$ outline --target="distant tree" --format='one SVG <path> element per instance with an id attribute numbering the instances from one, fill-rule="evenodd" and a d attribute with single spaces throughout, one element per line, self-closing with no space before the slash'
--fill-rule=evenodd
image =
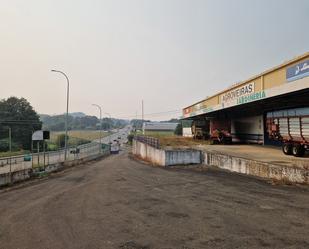
<path id="1" fill-rule="evenodd" d="M 175 135 L 182 135 L 182 125 L 180 122 L 176 127 L 175 131 L 174 132 Z"/>
<path id="2" fill-rule="evenodd" d="M 179 119 L 173 118 L 169 120 L 166 122 L 173 123 L 179 123 L 180 122 Z"/>
<path id="3" fill-rule="evenodd" d="M 150 122 L 150 120 L 144 120 L 144 121 L 140 119 L 135 119 L 131 120 L 130 124 L 131 122 L 131 124 L 134 128 L 135 129 L 141 130 L 142 128 L 143 121 L 144 122 Z"/>
<path id="4" fill-rule="evenodd" d="M 42 126 L 39 116 L 34 110 L 28 101 L 24 98 L 10 97 L 11 98 L 0 100 L 0 125 L 2 130 L 7 128 L 11 128 L 12 134 L 12 142 L 20 148 L 28 150 L 31 148 L 31 140 L 32 132 L 36 130 L 40 130 Z"/>
<path id="5" fill-rule="evenodd" d="M 78 130 L 91 129 L 95 130 L 95 129 L 99 130 L 101 126 L 100 124 L 100 120 L 95 116 L 90 116 L 86 115 L 82 116 L 71 116 L 69 115 L 68 125 L 68 129 L 71 130 Z M 53 131 L 64 131 L 65 127 L 65 115 L 56 115 L 52 116 L 46 115 L 41 115 L 41 121 L 42 119 L 44 129 L 50 130 Z M 102 118 L 102 127 L 104 130 L 108 130 L 114 128 L 121 128 L 128 124 L 129 122 L 125 120 L 120 119 Z"/>

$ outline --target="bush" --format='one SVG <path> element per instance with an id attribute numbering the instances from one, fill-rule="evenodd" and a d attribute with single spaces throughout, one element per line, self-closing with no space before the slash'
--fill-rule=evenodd
<path id="1" fill-rule="evenodd" d="M 183 124 L 179 123 L 176 128 L 174 132 L 175 136 L 176 135 L 182 136 L 182 125 Z"/>
<path id="2" fill-rule="evenodd" d="M 58 148 L 59 147 L 55 144 L 49 143 L 47 145 L 47 150 L 50 151 L 56 151 Z"/>
<path id="3" fill-rule="evenodd" d="M 6 139 L 1 139 L 0 142 L 0 152 L 8 152 L 10 148 L 9 147 L 9 141 Z M 18 144 L 14 142 L 12 142 L 11 147 L 12 151 L 18 151 L 19 149 Z"/>
<path id="4" fill-rule="evenodd" d="M 134 136 L 133 134 L 129 134 L 127 137 L 129 145 L 130 144 L 132 144 Z"/>

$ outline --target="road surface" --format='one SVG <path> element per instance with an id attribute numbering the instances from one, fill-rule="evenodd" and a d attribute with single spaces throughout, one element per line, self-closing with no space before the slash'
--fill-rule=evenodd
<path id="1" fill-rule="evenodd" d="M 125 151 L 118 155 L 112 156 L 97 162 L 81 165 L 43 180 L 18 189 L 0 193 L 0 249 L 7 249 L 55 249 L 107 249 L 111 248 L 128 249 L 162 249 L 175 248 L 179 249 L 220 248 L 309 248 L 309 189 L 305 186 L 274 186 L 256 179 L 212 169 L 202 172 L 186 169 L 164 169 L 148 165 L 129 159 Z"/>

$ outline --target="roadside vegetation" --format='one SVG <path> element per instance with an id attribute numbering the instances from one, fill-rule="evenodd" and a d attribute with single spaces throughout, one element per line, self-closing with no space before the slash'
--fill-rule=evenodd
<path id="1" fill-rule="evenodd" d="M 69 131 L 68 132 L 68 145 L 74 147 L 72 146 L 77 146 L 83 144 L 89 143 L 92 141 L 100 138 L 100 131 L 98 130 L 73 130 Z M 65 143 L 65 131 L 58 131 L 56 132 L 51 132 L 50 136 L 50 140 L 47 141 L 48 146 L 48 150 L 56 150 L 64 147 Z M 102 132 L 102 137 L 108 136 L 112 132 Z"/>
<path id="2" fill-rule="evenodd" d="M 157 134 L 153 133 L 151 136 L 159 139 L 161 148 L 162 147 L 170 147 L 177 148 L 194 147 L 200 145 L 206 145 L 210 144 L 210 141 L 206 140 L 197 140 L 192 138 L 179 136 L 180 135 L 167 135 Z"/>
<path id="3" fill-rule="evenodd" d="M 209 145 L 211 142 L 208 140 L 199 140 L 188 137 L 183 137 L 182 134 L 182 127 L 178 125 L 174 132 L 172 131 L 157 131 L 145 132 L 145 136 L 153 137 L 159 139 L 160 146 L 164 148 L 165 147 L 180 148 L 195 147 L 201 145 Z M 143 135 L 141 130 L 136 131 L 138 132 L 133 132 L 128 136 L 128 140 L 129 142 L 133 140 L 134 135 Z"/>
<path id="4" fill-rule="evenodd" d="M 42 126 L 39 116 L 35 111 L 29 102 L 24 98 L 11 97 L 9 98 L 0 100 L 0 157 L 11 156 L 22 154 L 30 150 L 31 148 L 31 138 L 33 130 L 40 130 Z"/>
<path id="5" fill-rule="evenodd" d="M 8 152 L 10 151 L 4 152 L 0 152 L 0 158 L 3 157 L 11 157 L 15 156 L 22 155 L 30 153 L 30 151 L 26 150 L 18 150 L 20 151 L 16 151 Z"/>
<path id="6" fill-rule="evenodd" d="M 90 116 L 83 113 L 70 113 L 68 117 L 68 130 L 77 131 L 81 130 L 85 131 L 100 130 L 101 126 L 100 120 L 95 116 Z M 43 129 L 53 131 L 61 131 L 65 130 L 65 115 L 50 115 L 40 114 L 40 118 L 43 123 Z M 129 122 L 126 120 L 111 118 L 104 117 L 102 120 L 102 130 L 108 130 L 125 127 Z"/>
<path id="7" fill-rule="evenodd" d="M 51 139 L 46 141 L 45 151 L 60 149 L 64 147 L 64 140 L 65 115 L 56 115 L 52 116 L 48 115 L 39 115 L 25 98 L 10 97 L 10 98 L 0 100 L 0 157 L 6 157 L 26 154 L 30 152 L 32 144 L 32 132 L 39 130 L 47 130 L 51 131 Z M 69 134 L 68 132 L 69 141 L 68 139 L 69 146 L 76 146 L 82 144 L 88 143 L 100 137 L 100 133 L 101 125 L 100 121 L 97 117 L 85 115 L 84 113 L 71 113 L 69 116 L 68 124 Z M 102 118 L 102 129 L 105 130 L 110 130 L 123 127 L 130 122 L 126 120 L 109 118 Z M 41 152 L 44 148 L 43 143 L 39 143 Z M 106 131 L 101 135 L 106 137 L 109 133 Z M 33 147 L 36 148 L 36 143 Z"/>

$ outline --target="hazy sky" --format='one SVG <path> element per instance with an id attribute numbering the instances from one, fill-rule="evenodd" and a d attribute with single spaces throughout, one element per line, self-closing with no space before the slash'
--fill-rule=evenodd
<path id="1" fill-rule="evenodd" d="M 105 112 L 109 112 L 116 117 L 134 117 L 136 111 L 141 114 L 141 99 L 145 101 L 145 113 L 154 113 L 180 109 L 217 92 L 234 83 L 252 76 L 293 57 L 309 51 L 309 0 L 142 0 L 0 0 L 0 99 L 15 96 L 27 98 L 39 113 L 53 114 L 65 112 L 65 79 L 60 75 L 50 72 L 51 69 L 64 70 L 71 80 L 70 111 L 80 111 L 97 116 L 98 112 L 91 104 L 96 103 L 102 106 Z M 144 117 L 147 118 L 167 119 L 172 115 Z"/>

